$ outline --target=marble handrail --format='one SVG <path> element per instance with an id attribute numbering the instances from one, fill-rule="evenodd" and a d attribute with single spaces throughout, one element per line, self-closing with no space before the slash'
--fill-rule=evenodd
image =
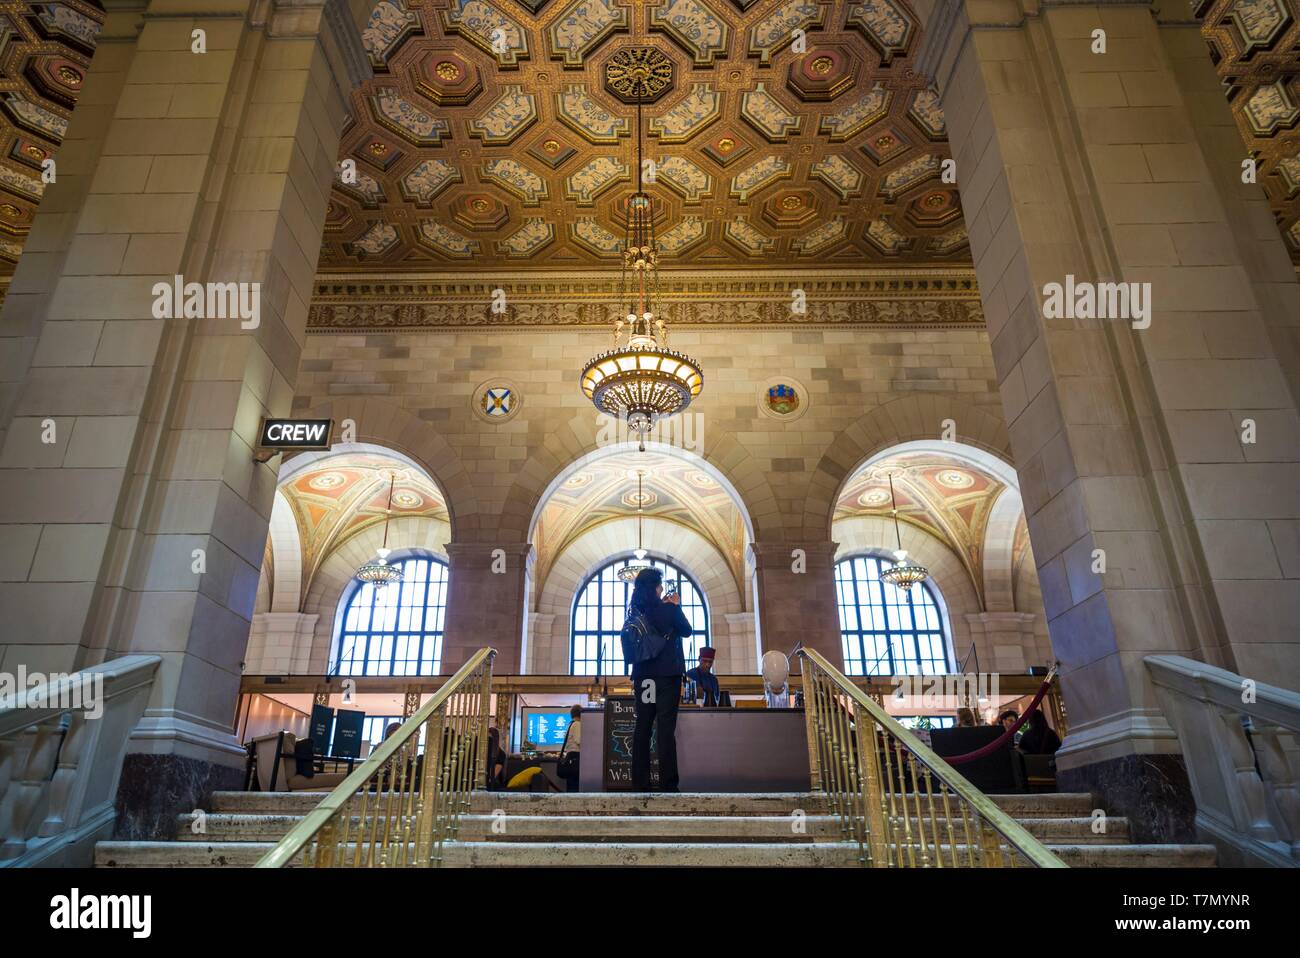
<path id="1" fill-rule="evenodd" d="M 1234 866 L 1300 867 L 1300 693 L 1256 682 L 1220 668 L 1180 656 L 1156 655 L 1144 659 L 1165 717 L 1178 734 L 1197 809 L 1195 823 L 1202 836 L 1218 846 L 1220 864 Z"/>
<path id="2" fill-rule="evenodd" d="M 0 674 L 0 867 L 91 865 L 95 842 L 110 836 L 114 822 L 114 803 L 128 738 L 144 712 L 161 658 L 155 655 L 127 655 L 68 675 Z"/>

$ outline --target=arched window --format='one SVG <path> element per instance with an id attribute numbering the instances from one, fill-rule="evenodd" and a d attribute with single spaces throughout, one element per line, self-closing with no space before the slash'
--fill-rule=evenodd
<path id="1" fill-rule="evenodd" d="M 835 571 L 846 675 L 941 674 L 951 670 L 940 611 L 928 582 L 913 586 L 911 590 L 903 590 L 880 579 L 880 573 L 894 565 L 891 560 L 870 556 L 860 556 L 838 561 Z"/>
<path id="2" fill-rule="evenodd" d="M 342 615 L 332 675 L 396 675 L 439 674 L 448 584 L 448 567 L 442 560 L 424 553 L 391 560 L 403 570 L 402 581 L 377 589 L 371 584 L 354 582 Z"/>
<path id="3" fill-rule="evenodd" d="M 633 585 L 618 580 L 617 572 L 633 560 L 626 558 L 611 562 L 592 575 L 578 591 L 573 608 L 571 627 L 571 675 L 621 675 L 631 673 L 624 661 L 619 639 Z M 682 642 L 688 667 L 695 664 L 699 648 L 709 644 L 709 620 L 704 595 L 692 578 L 680 569 L 664 561 L 647 559 L 648 563 L 663 572 L 665 589 L 671 584 L 676 584 L 681 598 L 681 608 L 695 633 Z"/>

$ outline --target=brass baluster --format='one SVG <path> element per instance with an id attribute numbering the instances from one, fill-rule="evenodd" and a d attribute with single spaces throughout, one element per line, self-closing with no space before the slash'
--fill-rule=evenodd
<path id="1" fill-rule="evenodd" d="M 894 850 L 893 854 L 898 867 L 904 867 L 904 853 L 900 828 L 899 814 L 896 801 L 901 802 L 901 771 L 896 782 L 893 761 L 891 754 L 891 742 L 888 728 L 880 727 L 878 748 L 879 753 L 883 753 L 887 779 L 888 813 L 890 828 L 890 837 Z"/>
<path id="2" fill-rule="evenodd" d="M 916 867 L 915 847 L 913 841 L 910 814 L 908 807 L 906 788 L 910 785 L 904 778 L 905 770 L 904 751 L 900 742 L 891 736 L 890 741 L 895 753 L 894 757 L 899 771 L 900 786 L 899 805 L 904 830 L 909 867 Z"/>
<path id="3" fill-rule="evenodd" d="M 340 810 L 341 822 L 341 832 L 339 842 L 339 857 L 341 862 L 346 860 L 346 850 L 352 822 L 351 808 L 355 795 L 343 803 Z"/>
<path id="4" fill-rule="evenodd" d="M 912 791 L 916 814 L 917 836 L 921 855 L 922 867 L 930 867 L 929 845 L 925 834 L 925 820 L 921 805 L 921 782 L 917 770 L 918 763 L 914 755 L 909 751 L 907 753 L 909 773 L 912 785 Z"/>
<path id="5" fill-rule="evenodd" d="M 486 789 L 486 781 L 488 754 L 488 739 L 486 718 L 489 714 L 491 691 L 491 665 L 490 660 L 481 667 L 479 681 L 481 689 L 479 711 L 481 728 L 479 736 L 479 758 L 475 784 L 475 788 L 481 791 Z"/>
<path id="6" fill-rule="evenodd" d="M 845 790 L 839 743 L 836 736 L 836 720 L 835 711 L 838 706 L 829 683 L 823 683 L 822 688 L 828 752 L 828 763 L 831 774 L 831 780 L 836 810 L 840 820 L 841 837 L 849 838 Z"/>
<path id="7" fill-rule="evenodd" d="M 396 760 L 398 764 L 396 806 L 395 813 L 393 846 L 390 855 L 390 864 L 397 867 L 403 863 L 405 855 L 405 844 L 407 833 L 407 825 L 405 815 L 408 755 L 410 754 L 410 744 L 408 740 L 398 749 Z"/>
<path id="8" fill-rule="evenodd" d="M 316 868 L 328 868 L 333 867 L 334 857 L 334 841 L 335 825 L 331 818 L 320 830 L 318 837 Z"/>
<path id="9" fill-rule="evenodd" d="M 926 803 L 929 811 L 931 827 L 931 835 L 934 846 L 934 859 L 935 867 L 943 868 L 940 833 L 935 811 L 930 768 L 922 765 L 922 775 L 925 785 Z"/>
<path id="10" fill-rule="evenodd" d="M 976 860 L 975 856 L 976 848 L 975 842 L 971 832 L 968 804 L 965 800 L 959 798 L 958 801 L 962 813 L 965 838 L 965 844 L 967 851 L 968 867 L 976 867 Z"/>
<path id="11" fill-rule="evenodd" d="M 863 812 L 866 823 L 869 863 L 875 867 L 888 867 L 891 863 L 888 852 L 888 832 L 884 822 L 879 764 L 875 749 L 875 720 L 869 713 L 857 714 L 856 728 L 858 757 L 863 776 Z"/>
<path id="12" fill-rule="evenodd" d="M 947 823 L 948 839 L 951 852 L 952 867 L 959 867 L 958 848 L 953 826 L 952 811 L 949 799 L 949 790 L 941 780 L 940 791 L 943 802 L 945 819 Z"/>
<path id="13" fill-rule="evenodd" d="M 844 808 L 851 839 L 857 842 L 859 849 L 859 864 L 866 864 L 864 840 L 860 830 L 860 823 L 857 813 L 857 784 L 852 752 L 852 740 L 849 734 L 845 704 L 837 694 L 834 700 L 835 707 L 832 715 L 834 722 L 836 739 L 839 744 L 842 786 L 844 790 Z"/>
<path id="14" fill-rule="evenodd" d="M 804 695 L 804 709 L 807 745 L 810 774 L 810 785 L 813 793 L 821 792 L 822 787 L 821 775 L 816 736 L 815 714 L 816 709 L 811 690 L 811 672 L 817 667 L 806 658 L 800 655 L 800 671 L 801 689 Z"/>
<path id="15" fill-rule="evenodd" d="M 362 799 L 358 824 L 353 860 L 353 867 L 359 867 L 362 861 L 365 845 L 365 839 L 368 819 L 370 800 L 370 779 L 361 784 Z"/>
<path id="16" fill-rule="evenodd" d="M 432 845 L 430 856 L 430 864 L 433 868 L 442 864 L 443 826 L 443 794 L 445 786 L 444 764 L 446 757 L 444 746 L 446 721 L 445 706 L 435 712 L 432 718 L 431 739 L 427 742 L 426 750 L 434 753 L 432 772 L 434 779 L 431 785 L 429 820 Z"/>

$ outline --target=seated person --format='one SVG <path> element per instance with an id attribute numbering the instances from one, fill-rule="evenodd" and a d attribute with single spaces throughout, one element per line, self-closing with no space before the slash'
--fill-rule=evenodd
<path id="1" fill-rule="evenodd" d="M 1030 755 L 1054 755 L 1061 746 L 1061 741 L 1058 735 L 1047 723 L 1043 715 L 1039 712 L 1033 715 L 1022 728 L 1022 733 L 1016 746 L 1024 753 Z"/>
<path id="2" fill-rule="evenodd" d="M 716 707 L 721 704 L 719 680 L 712 670 L 715 661 L 716 651 L 713 647 L 702 647 L 699 653 L 699 664 L 685 673 L 687 679 L 697 684 L 704 694 L 704 707 Z"/>
<path id="3" fill-rule="evenodd" d="M 491 789 L 497 789 L 504 785 L 504 775 L 506 759 L 506 754 L 500 743 L 500 730 L 495 726 L 490 726 L 488 733 L 488 753 L 486 775 L 486 788 Z"/>
<path id="4" fill-rule="evenodd" d="M 1005 709 L 998 717 L 998 724 L 1006 731 L 1014 727 L 1019 718 L 1019 713 L 1014 709 Z M 1018 730 L 1012 738 L 1013 746 L 1023 734 L 1023 730 Z"/>

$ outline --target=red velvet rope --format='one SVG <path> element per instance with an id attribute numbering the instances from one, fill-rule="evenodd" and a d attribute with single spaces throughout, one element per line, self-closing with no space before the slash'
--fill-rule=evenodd
<path id="1" fill-rule="evenodd" d="M 984 757 L 997 751 L 1007 740 L 1011 739 L 1037 709 L 1042 699 L 1050 687 L 1052 680 L 1050 673 L 1048 677 L 1044 682 L 1029 705 L 1014 724 L 996 739 L 977 750 L 957 756 L 940 756 L 950 765 L 958 765 L 970 762 Z"/>

